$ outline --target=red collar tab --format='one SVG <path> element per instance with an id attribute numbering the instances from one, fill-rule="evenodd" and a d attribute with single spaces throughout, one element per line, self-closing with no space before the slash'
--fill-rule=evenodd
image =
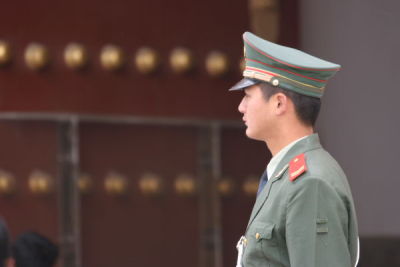
<path id="1" fill-rule="evenodd" d="M 289 177 L 290 181 L 294 181 L 296 179 L 301 175 L 307 171 L 307 167 L 306 165 L 304 152 L 291 160 L 289 164 Z"/>

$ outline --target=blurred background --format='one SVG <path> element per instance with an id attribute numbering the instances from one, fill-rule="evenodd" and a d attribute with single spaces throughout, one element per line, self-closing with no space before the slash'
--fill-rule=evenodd
<path id="1" fill-rule="evenodd" d="M 73 267 L 140 266 L 233 267 L 236 260 L 236 242 L 243 233 L 255 198 L 259 177 L 271 157 L 264 144 L 246 139 L 237 107 L 242 94 L 228 93 L 227 89 L 241 78 L 243 48 L 242 33 L 249 30 L 269 40 L 293 47 L 342 65 L 342 69 L 331 81 L 324 96 L 321 114 L 317 126 L 323 144 L 341 164 L 348 176 L 357 208 L 361 243 L 361 258 L 359 266 L 400 266 L 400 220 L 398 190 L 400 183 L 398 164 L 400 160 L 399 86 L 396 82 L 399 74 L 400 20 L 400 2 L 393 0 L 301 0 L 186 1 L 182 0 L 114 1 L 99 0 L 73 1 L 14 1 L 2 2 L 0 23 L 0 215 L 6 220 L 12 239 L 27 230 L 37 231 L 58 244 L 61 250 L 57 266 Z"/>

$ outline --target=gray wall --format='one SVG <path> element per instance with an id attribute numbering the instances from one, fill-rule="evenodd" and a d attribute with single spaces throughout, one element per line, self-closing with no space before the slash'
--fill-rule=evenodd
<path id="1" fill-rule="evenodd" d="M 301 45 L 302 49 L 315 55 L 342 65 L 342 69 L 331 81 L 323 98 L 323 105 L 317 126 L 324 146 L 333 154 L 342 166 L 347 174 L 351 185 L 357 208 L 361 236 L 391 235 L 400 236 L 400 0 L 300 0 L 301 28 Z"/>

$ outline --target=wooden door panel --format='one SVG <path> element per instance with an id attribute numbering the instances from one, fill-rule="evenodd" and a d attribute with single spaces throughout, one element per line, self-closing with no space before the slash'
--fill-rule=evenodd
<path id="1" fill-rule="evenodd" d="M 94 180 L 94 188 L 93 192 L 82 197 L 82 226 L 83 260 L 85 266 L 108 266 L 112 265 L 129 266 L 195 266 L 198 261 L 199 230 L 197 197 L 188 197 L 178 196 L 174 190 L 174 181 L 177 176 L 182 173 L 196 174 L 196 129 L 168 127 L 84 124 L 81 128 L 81 156 L 82 170 L 92 176 Z M 109 171 L 118 172 L 126 176 L 130 184 L 127 194 L 119 197 L 107 195 L 103 187 L 103 180 Z M 143 195 L 138 186 L 140 178 L 145 172 L 151 172 L 160 176 L 164 183 L 165 190 L 162 196 L 152 197 Z"/>
<path id="2" fill-rule="evenodd" d="M 33 122 L 3 122 L 0 122 L 0 145 L 1 149 L 0 158 L 0 169 L 9 173 L 15 178 L 16 183 L 16 187 L 15 191 L 12 195 L 0 196 L 0 214 L 8 222 L 10 231 L 13 237 L 29 230 L 37 231 L 54 240 L 58 240 L 58 222 L 57 187 L 57 126 L 55 123 Z M 36 195 L 32 193 L 28 185 L 28 178 L 34 170 L 44 172 L 50 175 L 54 183 L 53 192 L 47 195 Z"/>

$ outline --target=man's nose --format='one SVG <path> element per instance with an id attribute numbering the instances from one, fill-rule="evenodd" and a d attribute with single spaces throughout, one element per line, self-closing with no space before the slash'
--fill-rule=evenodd
<path id="1" fill-rule="evenodd" d="M 238 107 L 238 111 L 241 113 L 244 113 L 245 111 L 245 107 L 244 98 L 243 98 L 240 103 Z"/>

